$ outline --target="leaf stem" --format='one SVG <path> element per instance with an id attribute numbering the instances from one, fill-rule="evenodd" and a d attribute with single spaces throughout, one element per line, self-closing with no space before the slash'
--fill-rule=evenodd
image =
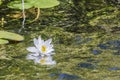
<path id="1" fill-rule="evenodd" d="M 34 20 L 30 21 L 29 23 L 35 22 L 35 21 L 39 19 L 40 13 L 40 8 L 37 8 L 37 14 Z"/>

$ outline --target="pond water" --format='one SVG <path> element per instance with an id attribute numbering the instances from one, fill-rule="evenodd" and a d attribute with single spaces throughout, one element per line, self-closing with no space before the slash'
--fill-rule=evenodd
<path id="1" fill-rule="evenodd" d="M 47 27 L 41 31 L 31 32 L 29 34 L 25 35 L 25 41 L 17 43 L 13 43 L 6 45 L 2 45 L 1 47 L 0 58 L 0 68 L 1 70 L 0 75 L 0 79 L 3 80 L 15 80 L 13 79 L 22 80 L 89 80 L 87 79 L 94 80 L 98 79 L 101 80 L 114 80 L 112 79 L 119 80 L 120 78 L 120 39 L 119 39 L 117 34 L 112 35 L 112 34 L 97 33 L 86 34 L 88 33 L 76 34 L 69 32 L 67 32 L 60 28 L 52 27 Z M 26 47 L 33 46 L 33 38 L 35 38 L 40 35 L 45 39 L 52 38 L 53 40 L 54 48 L 56 54 L 53 56 L 54 60 L 58 63 L 54 66 L 43 66 L 39 64 L 34 64 L 34 62 L 32 61 L 26 60 L 26 56 L 29 52 L 25 49 L 28 48 Z"/>
<path id="2" fill-rule="evenodd" d="M 118 30 L 117 33 L 111 32 L 106 32 L 105 30 L 101 29 L 99 31 L 99 27 L 95 28 L 91 27 L 92 28 L 79 28 L 79 30 L 77 30 L 76 25 L 71 25 L 78 21 L 74 19 L 70 20 L 66 19 L 66 15 L 72 15 L 67 12 L 67 14 L 63 15 L 64 11 L 64 9 L 58 12 L 57 12 L 52 9 L 46 11 L 42 11 L 47 13 L 42 15 L 40 19 L 42 19 L 30 24 L 26 24 L 24 29 L 19 33 L 25 37 L 25 40 L 21 42 L 10 41 L 10 43 L 6 45 L 0 45 L 0 80 L 120 80 L 120 34 Z M 52 38 L 52 44 L 54 45 L 55 53 L 52 58 L 58 63 L 56 65 L 52 66 L 44 66 L 39 64 L 35 64 L 33 60 L 27 60 L 26 57 L 29 53 L 26 49 L 26 48 L 34 45 L 33 42 L 33 38 L 38 38 L 38 36 L 40 36 L 45 40 Z M 16 32 L 20 29 L 21 25 L 21 19 L 13 21 L 12 21 L 7 24 L 3 25 L 6 27 L 1 28 L 9 31 Z M 49 11 L 54 11 L 54 12 L 49 13 Z"/>

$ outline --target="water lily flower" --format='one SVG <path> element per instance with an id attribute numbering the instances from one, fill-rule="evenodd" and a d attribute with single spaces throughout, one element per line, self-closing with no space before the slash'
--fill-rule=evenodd
<path id="1" fill-rule="evenodd" d="M 53 46 L 51 43 L 52 41 L 52 39 L 49 39 L 45 41 L 40 38 L 42 37 L 38 37 L 38 39 L 34 38 L 33 41 L 35 46 L 31 47 L 28 47 L 27 49 L 30 53 L 31 51 L 31 53 L 27 55 L 27 59 L 30 60 L 34 60 L 35 63 L 40 63 L 42 65 L 55 65 L 56 63 L 57 62 L 52 60 L 52 56 L 50 55 L 54 54 L 53 51 L 54 51 Z"/>
<path id="2" fill-rule="evenodd" d="M 54 51 L 53 46 L 51 43 L 52 41 L 52 39 L 49 39 L 45 41 L 41 39 L 40 35 L 38 39 L 34 38 L 34 41 L 33 39 L 35 47 L 28 47 L 27 50 L 31 52 L 38 53 L 35 55 L 39 55 L 40 54 L 42 56 L 46 55 L 49 56 L 52 54 L 54 54 L 53 51 Z"/>

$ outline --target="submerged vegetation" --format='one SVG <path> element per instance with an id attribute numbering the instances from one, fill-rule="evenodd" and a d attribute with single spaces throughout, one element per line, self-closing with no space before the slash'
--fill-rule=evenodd
<path id="1" fill-rule="evenodd" d="M 36 32 L 33 31 L 26 35 L 25 44 L 24 42 L 20 43 L 7 45 L 5 46 L 1 46 L 1 56 L 0 58 L 1 62 L 0 66 L 2 66 L 1 69 L 1 79 L 16 79 L 20 80 L 21 78 L 26 80 L 31 79 L 53 80 L 61 79 L 62 80 L 70 80 L 68 79 L 75 80 L 85 80 L 89 79 L 93 80 L 97 79 L 106 80 L 110 80 L 114 79 L 119 80 L 119 73 L 120 75 L 119 67 L 120 69 L 119 58 L 120 39 L 117 35 L 113 35 L 102 33 L 103 32 L 97 33 L 88 34 L 84 33 L 80 34 L 76 34 L 69 32 L 67 32 L 61 28 L 50 27 L 46 27 L 46 28 L 40 31 Z M 39 64 L 35 64 L 33 63 L 35 62 L 26 60 L 26 55 L 28 55 L 28 52 L 26 51 L 26 47 L 31 46 L 33 46 L 33 42 L 32 39 L 40 35 L 45 39 L 52 38 L 53 40 L 54 47 L 56 55 L 53 55 L 53 59 L 58 63 L 54 66 L 42 66 Z"/>
<path id="2" fill-rule="evenodd" d="M 19 34 L 24 35 L 24 39 L 22 36 L 19 40 L 25 40 L 21 42 L 15 42 L 19 39 L 14 37 L 15 34 L 9 32 L 19 33 L 18 32 L 21 27 L 22 17 L 23 17 L 20 5 L 21 0 L 0 0 L 1 5 L 0 6 L 0 13 L 1 17 L 0 26 L 1 24 L 0 31 L 1 29 L 0 36 L 0 40 L 6 40 L 10 43 L 6 45 L 0 45 L 0 80 L 119 80 L 120 78 L 120 21 L 120 5 L 119 7 L 120 1 L 118 0 L 110 0 L 112 1 L 106 0 L 58 0 L 60 5 L 49 8 L 41 8 L 41 17 L 32 23 L 28 23 L 37 15 L 36 3 L 27 9 L 25 9 L 26 18 L 25 27 Z M 31 52 L 33 52 L 29 46 L 35 45 L 36 50 L 37 49 L 41 56 L 47 50 L 48 46 L 50 51 L 51 50 L 49 54 L 51 54 L 53 50 L 56 54 L 49 58 L 47 63 L 45 58 L 38 59 L 34 56 L 31 57 Z M 19 1 L 19 9 L 14 6 L 14 1 Z M 40 40 L 43 41 L 43 45 L 35 43 Z M 3 37 L 2 33 L 3 31 L 9 31 Z M 56 65 L 40 65 L 43 64 L 51 64 L 52 62 Z M 42 39 L 33 39 L 40 36 L 40 34 Z M 35 59 L 37 59 L 37 64 L 34 63 Z M 46 45 L 43 40 L 47 41 Z M 31 2 L 31 0 L 23 0 Z M 10 4 L 13 8 L 9 8 Z M 32 58 L 33 60 L 26 60 Z M 37 48 L 36 45 L 40 45 Z M 52 0 L 45 0 L 48 1 L 52 1 Z M 53 44 L 54 46 L 54 51 L 53 49 Z M 27 52 L 30 51 L 30 54 Z M 32 1 L 36 1 L 36 0 L 32 0 Z M 53 0 L 53 1 L 57 1 L 57 0 Z M 46 1 L 42 0 L 40 1 Z M 52 43 L 51 41 L 52 38 Z M 27 55 L 27 59 L 26 58 Z"/>

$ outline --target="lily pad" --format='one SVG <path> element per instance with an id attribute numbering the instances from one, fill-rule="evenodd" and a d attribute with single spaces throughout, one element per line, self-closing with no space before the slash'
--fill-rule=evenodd
<path id="1" fill-rule="evenodd" d="M 53 7 L 59 5 L 59 1 L 55 0 L 34 0 L 37 2 L 35 3 L 34 4 L 35 7 L 44 8 L 48 8 Z"/>
<path id="2" fill-rule="evenodd" d="M 0 44 L 6 44 L 10 42 L 8 40 L 0 39 Z"/>
<path id="3" fill-rule="evenodd" d="M 0 0 L 0 6 L 2 4 L 2 0 Z"/>
<path id="4" fill-rule="evenodd" d="M 21 41 L 24 40 L 24 37 L 18 34 L 10 32 L 4 31 L 0 31 L 0 38 L 5 39 L 13 40 L 17 41 Z"/>
<path id="5" fill-rule="evenodd" d="M 55 0 L 25 0 L 24 3 L 24 9 L 28 9 L 32 7 L 43 8 L 48 8 L 53 7 L 59 5 L 59 1 Z M 22 9 L 22 4 L 21 0 L 17 1 L 18 0 L 14 1 L 13 1 L 8 4 L 8 7 L 11 8 L 18 9 Z"/>
<path id="6" fill-rule="evenodd" d="M 22 9 L 22 2 L 20 1 L 13 1 L 9 3 L 8 6 L 9 8 L 18 9 Z M 24 9 L 28 9 L 34 6 L 32 5 L 34 4 L 32 4 L 27 1 L 25 1 L 24 4 Z M 30 0 L 30 1 L 31 1 L 32 0 Z"/>

